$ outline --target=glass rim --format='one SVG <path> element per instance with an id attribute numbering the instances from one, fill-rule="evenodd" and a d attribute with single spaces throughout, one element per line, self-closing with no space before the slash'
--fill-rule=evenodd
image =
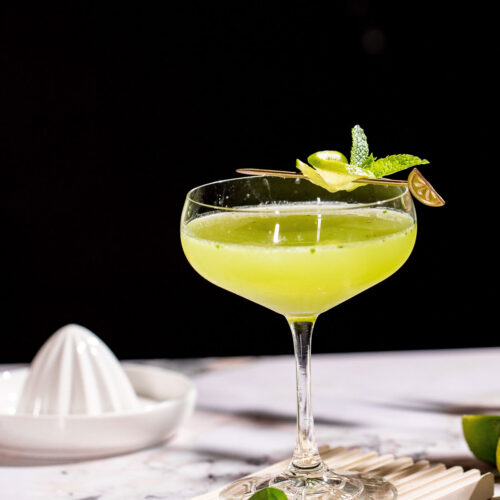
<path id="1" fill-rule="evenodd" d="M 201 202 L 193 199 L 191 195 L 197 190 L 211 186 L 228 182 L 253 179 L 278 178 L 275 176 L 269 176 L 263 175 L 261 176 L 255 176 L 237 177 L 208 182 L 190 189 L 186 196 L 186 201 L 206 208 L 234 212 L 259 212 L 257 213 L 267 212 L 270 205 L 254 205 L 233 207 L 227 206 L 219 206 Z M 389 186 L 397 189 L 401 189 L 401 193 L 384 199 L 366 203 L 361 202 L 357 203 L 344 203 L 340 202 L 338 206 L 329 205 L 327 209 L 333 211 L 368 207 L 373 206 L 382 205 L 402 198 L 408 194 L 409 190 L 409 186 Z M 327 202 L 319 202 L 304 202 L 310 207 L 316 207 L 326 209 Z M 297 178 L 305 181 L 312 182 L 305 178 Z M 371 184 L 375 188 L 382 186 Z M 383 185 L 387 187 L 388 185 Z"/>

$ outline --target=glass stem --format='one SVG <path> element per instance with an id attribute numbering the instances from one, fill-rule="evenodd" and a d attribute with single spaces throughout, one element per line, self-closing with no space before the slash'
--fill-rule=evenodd
<path id="1" fill-rule="evenodd" d="M 319 454 L 315 439 L 311 400 L 311 345 L 313 328 L 317 317 L 312 318 L 287 318 L 292 332 L 294 347 L 296 366 L 297 408 L 297 441 L 290 468 L 297 472 L 304 472 L 312 469 L 316 470 L 324 465 Z"/>

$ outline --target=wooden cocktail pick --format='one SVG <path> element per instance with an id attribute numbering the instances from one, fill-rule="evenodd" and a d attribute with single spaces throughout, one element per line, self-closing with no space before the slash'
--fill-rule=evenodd
<path id="1" fill-rule="evenodd" d="M 444 200 L 424 177 L 417 168 L 413 168 L 410 173 L 407 181 L 394 179 L 382 178 L 361 178 L 354 181 L 355 182 L 366 184 L 372 184 L 395 185 L 408 186 L 410 191 L 415 198 L 422 203 L 428 206 L 435 207 L 440 207 L 446 205 Z M 249 175 L 263 175 L 287 178 L 306 178 L 305 175 L 289 171 L 261 169 L 236 169 L 237 173 Z"/>

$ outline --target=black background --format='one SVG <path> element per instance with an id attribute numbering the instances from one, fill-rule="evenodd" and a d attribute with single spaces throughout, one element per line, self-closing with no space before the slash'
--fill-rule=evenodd
<path id="1" fill-rule="evenodd" d="M 43 341 L 56 329 L 72 321 L 86 326 L 100 336 L 120 358 L 180 357 L 290 353 L 292 348 L 286 324 L 278 315 L 207 283 L 188 266 L 179 243 L 179 220 L 186 191 L 198 184 L 233 176 L 236 167 L 294 169 L 294 161 L 320 149 L 350 150 L 350 128 L 357 122 L 364 128 L 376 156 L 402 152 L 423 156 L 432 162 L 421 169 L 448 202 L 441 210 L 418 205 L 419 233 L 416 247 L 408 263 L 394 276 L 322 316 L 317 324 L 314 352 L 489 346 L 498 343 L 489 324 L 495 316 L 496 245 L 494 241 L 498 144 L 495 125 L 497 103 L 494 70 L 498 56 L 496 34 L 485 26 L 492 13 L 475 6 L 441 5 L 441 12 L 421 2 L 383 2 L 352 0 L 337 2 L 189 2 L 120 4 L 75 2 L 63 5 L 2 5 L 1 48 L 0 222 L 1 238 L 0 273 L 0 362 L 29 361 Z"/>

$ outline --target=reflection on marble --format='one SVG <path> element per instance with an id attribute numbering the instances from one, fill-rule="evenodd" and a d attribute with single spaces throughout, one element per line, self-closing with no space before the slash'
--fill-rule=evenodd
<path id="1" fill-rule="evenodd" d="M 45 462 L 16 460 L 0 454 L 0 500 L 180 500 L 193 498 L 289 456 L 295 441 L 293 361 L 290 356 L 271 358 L 204 359 L 194 360 L 151 360 L 143 362 L 180 370 L 194 378 L 199 390 L 199 405 L 190 422 L 170 442 L 135 453 L 99 460 L 58 464 Z M 492 470 L 472 457 L 462 437 L 460 422 L 460 412 L 481 409 L 500 412 L 500 386 L 496 367 L 500 366 L 500 349 L 475 349 L 470 350 L 316 356 L 313 362 L 313 392 L 318 442 L 332 445 L 355 446 L 400 456 L 409 455 L 416 459 L 425 458 L 467 468 L 478 467 L 485 471 Z"/>

